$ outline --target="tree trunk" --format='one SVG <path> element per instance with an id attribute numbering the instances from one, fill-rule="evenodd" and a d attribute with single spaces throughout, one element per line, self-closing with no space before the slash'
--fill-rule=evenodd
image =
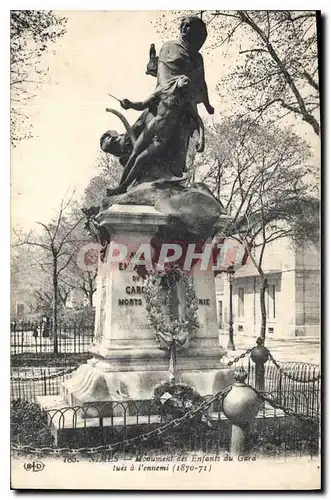
<path id="1" fill-rule="evenodd" d="M 266 336 L 266 319 L 267 321 L 266 312 L 266 306 L 265 299 L 267 286 L 267 280 L 265 276 L 261 276 L 260 293 L 260 299 L 261 319 L 261 323 L 260 336 L 263 341 L 263 345 L 264 345 Z"/>
<path id="2" fill-rule="evenodd" d="M 88 296 L 89 301 L 89 305 L 92 309 L 93 305 L 93 292 L 91 293 L 89 293 L 89 298 Z"/>
<path id="3" fill-rule="evenodd" d="M 89 283 L 89 287 L 90 289 L 88 295 L 89 305 L 92 309 L 93 305 L 93 292 L 94 294 L 93 286 L 93 282 L 90 278 Z"/>
<path id="4" fill-rule="evenodd" d="M 53 295 L 53 323 L 52 327 L 53 339 L 53 345 L 54 353 L 58 355 L 58 330 L 57 326 L 58 306 L 58 286 L 57 267 L 57 263 L 56 258 L 54 258 L 53 267 L 53 288 L 54 292 Z"/>

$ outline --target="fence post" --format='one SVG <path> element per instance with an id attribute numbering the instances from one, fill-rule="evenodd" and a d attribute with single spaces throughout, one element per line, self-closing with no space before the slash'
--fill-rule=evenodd
<path id="1" fill-rule="evenodd" d="M 232 456 L 243 453 L 245 450 L 246 439 L 251 423 L 259 411 L 261 404 L 261 399 L 254 389 L 246 385 L 245 381 L 248 375 L 246 370 L 242 367 L 234 369 L 233 377 L 235 381 L 229 393 L 223 398 L 223 412 L 232 425 L 231 434 L 230 452 Z"/>
<path id="2" fill-rule="evenodd" d="M 252 360 L 255 364 L 255 373 L 256 379 L 255 383 L 256 389 L 260 391 L 264 391 L 265 374 L 264 363 L 268 360 L 270 355 L 270 351 L 263 344 L 263 339 L 259 338 L 256 340 L 257 346 L 252 349 L 250 356 Z"/>
<path id="3" fill-rule="evenodd" d="M 282 395 L 283 386 L 282 381 L 282 373 L 280 370 L 279 375 L 279 381 L 277 393 L 277 397 L 279 404 L 283 404 Z"/>
<path id="4" fill-rule="evenodd" d="M 43 370 L 42 374 L 44 390 L 44 394 L 46 397 L 47 393 L 47 383 L 46 372 L 47 371 Z"/>
<path id="5" fill-rule="evenodd" d="M 24 330 L 22 327 L 21 336 L 21 353 L 24 353 Z"/>
<path id="6" fill-rule="evenodd" d="M 12 323 L 11 324 L 11 333 L 13 332 L 14 335 L 12 336 L 11 334 L 11 346 L 12 344 L 12 337 L 13 339 L 13 353 L 11 354 L 17 354 L 16 350 L 17 346 L 17 335 L 16 322 Z"/>

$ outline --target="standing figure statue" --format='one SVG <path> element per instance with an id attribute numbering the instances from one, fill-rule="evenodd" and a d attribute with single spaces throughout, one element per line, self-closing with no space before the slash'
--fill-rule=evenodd
<path id="1" fill-rule="evenodd" d="M 121 103 L 122 107 L 129 109 L 144 110 L 136 122 L 128 129 L 127 120 L 122 120 L 127 130 L 123 135 L 113 131 L 107 131 L 100 139 L 101 150 L 119 157 L 121 163 L 125 168 L 119 187 L 114 190 L 108 190 L 108 195 L 123 193 L 132 181 L 140 182 L 161 179 L 174 179 L 182 178 L 186 169 L 186 157 L 190 138 L 198 127 L 200 133 L 197 148 L 198 152 L 203 150 L 203 125 L 197 111 L 197 104 L 203 103 L 208 113 L 213 114 L 214 110 L 209 101 L 207 86 L 205 80 L 203 59 L 199 51 L 206 39 L 207 33 L 205 24 L 199 17 L 191 16 L 182 20 L 180 27 L 180 36 L 178 40 L 164 42 L 157 59 L 154 45 L 149 56 L 153 58 L 152 64 L 153 71 L 149 68 L 148 74 L 157 75 L 157 83 L 155 91 L 149 100 L 139 103 L 134 103 L 125 98 Z"/>
<path id="2" fill-rule="evenodd" d="M 158 61 L 157 82 L 158 87 L 164 85 L 166 81 L 183 73 L 191 79 L 193 90 L 192 99 L 195 104 L 203 103 L 208 113 L 213 114 L 214 110 L 209 101 L 207 85 L 205 79 L 203 58 L 199 51 L 203 45 L 207 37 L 207 31 L 205 23 L 199 18 L 195 16 L 191 16 L 183 19 L 180 26 L 180 36 L 178 40 L 165 42 L 161 48 Z"/>

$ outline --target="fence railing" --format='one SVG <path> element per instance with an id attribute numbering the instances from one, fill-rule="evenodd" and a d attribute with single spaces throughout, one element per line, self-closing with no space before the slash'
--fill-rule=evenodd
<path id="1" fill-rule="evenodd" d="M 320 413 L 320 393 L 321 389 L 320 385 L 321 381 L 320 371 L 320 367 L 314 364 L 299 362 L 287 362 L 275 364 L 271 358 L 264 366 L 264 385 L 263 390 L 268 393 L 272 394 L 277 402 L 299 413 L 310 415 L 316 415 Z M 256 366 L 248 357 L 248 364 L 246 368 L 248 372 L 248 383 L 254 387 L 257 387 L 257 377 Z"/>
<path id="2" fill-rule="evenodd" d="M 280 363 L 280 370 L 271 360 L 265 363 L 264 382 L 264 391 L 270 394 L 280 404 L 298 413 L 309 416 L 315 416 L 320 414 L 320 369 L 317 365 L 296 362 Z M 21 399 L 32 402 L 36 401 L 36 396 L 59 395 L 62 381 L 70 377 L 75 367 L 67 366 L 63 367 L 13 368 L 11 375 L 11 399 Z M 256 378 L 256 365 L 248 359 L 248 364 L 244 364 L 248 373 L 247 383 L 253 387 L 257 387 Z M 235 368 L 240 363 L 233 363 L 230 369 Z M 241 359 L 241 363 L 248 357 Z"/>
<path id="3" fill-rule="evenodd" d="M 215 455 L 229 450 L 231 435 L 231 425 L 222 411 L 222 399 L 215 400 L 215 396 L 204 396 L 200 411 L 183 409 L 180 414 L 175 415 L 164 405 L 154 400 L 142 401 L 114 401 L 98 407 L 94 405 L 82 407 L 66 407 L 55 410 L 49 410 L 44 414 L 45 422 L 49 429 L 54 428 L 61 443 L 61 448 L 57 447 L 50 431 L 41 448 L 17 443 L 14 447 L 16 451 L 41 453 L 80 454 L 89 456 L 115 452 L 131 454 L 138 457 L 145 453 L 170 454 L 176 452 L 196 452 L 201 451 Z M 261 408 L 250 429 L 246 445 L 250 455 L 307 456 L 316 456 L 319 452 L 319 419 L 300 419 L 286 409 L 282 410 L 266 401 L 261 395 Z M 89 417 L 92 411 L 95 417 Z"/>
<path id="4" fill-rule="evenodd" d="M 50 353 L 54 352 L 54 340 L 51 323 L 47 324 L 41 322 L 11 322 L 10 336 L 11 355 L 31 354 Z M 59 322 L 57 326 L 57 349 L 58 353 L 67 354 L 79 354 L 87 351 L 94 338 L 94 324 L 81 322 L 73 323 Z"/>
<path id="5" fill-rule="evenodd" d="M 61 383 L 70 377 L 76 367 L 61 367 L 17 368 L 12 370 L 11 381 L 11 395 L 14 407 L 23 409 L 20 415 L 16 414 L 17 434 L 13 451 L 39 453 L 80 453 L 94 456 L 99 453 L 118 451 L 126 453 L 160 452 L 165 453 L 177 450 L 183 452 L 202 451 L 216 454 L 229 449 L 230 438 L 232 453 L 236 445 L 230 423 L 223 412 L 222 402 L 231 389 L 231 385 L 216 395 L 201 398 L 197 408 L 186 406 L 187 400 L 183 398 L 183 406 L 166 406 L 173 400 L 114 401 L 81 407 L 62 407 L 44 413 L 45 420 L 40 449 L 31 444 L 33 436 L 29 436 L 28 445 L 24 444 L 21 421 L 29 418 L 29 404 L 23 401 L 34 402 L 38 396 L 59 394 Z M 321 374 L 318 365 L 294 362 L 278 363 L 270 353 L 265 359 L 261 380 L 261 368 L 251 355 L 252 349 L 248 350 L 227 363 L 227 369 L 234 370 L 234 380 L 239 380 L 244 371 L 248 386 L 262 399 L 257 416 L 249 429 L 248 448 L 251 454 L 282 455 L 319 455 Z M 66 448 L 57 448 L 59 443 Z"/>
<path id="6" fill-rule="evenodd" d="M 61 383 L 70 378 L 76 367 L 67 367 L 52 367 L 14 368 L 11 372 L 11 400 L 19 399 L 30 402 L 35 402 L 39 396 L 59 395 L 60 391 Z"/>

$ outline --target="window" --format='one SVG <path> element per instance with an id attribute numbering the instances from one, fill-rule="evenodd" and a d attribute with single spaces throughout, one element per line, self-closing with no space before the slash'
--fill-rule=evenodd
<path id="1" fill-rule="evenodd" d="M 244 317 L 244 288 L 238 288 L 238 317 Z"/>
<path id="2" fill-rule="evenodd" d="M 270 319 L 274 319 L 276 316 L 276 305 L 275 300 L 276 296 L 275 291 L 275 286 L 274 284 L 268 286 L 267 303 L 267 318 Z"/>

